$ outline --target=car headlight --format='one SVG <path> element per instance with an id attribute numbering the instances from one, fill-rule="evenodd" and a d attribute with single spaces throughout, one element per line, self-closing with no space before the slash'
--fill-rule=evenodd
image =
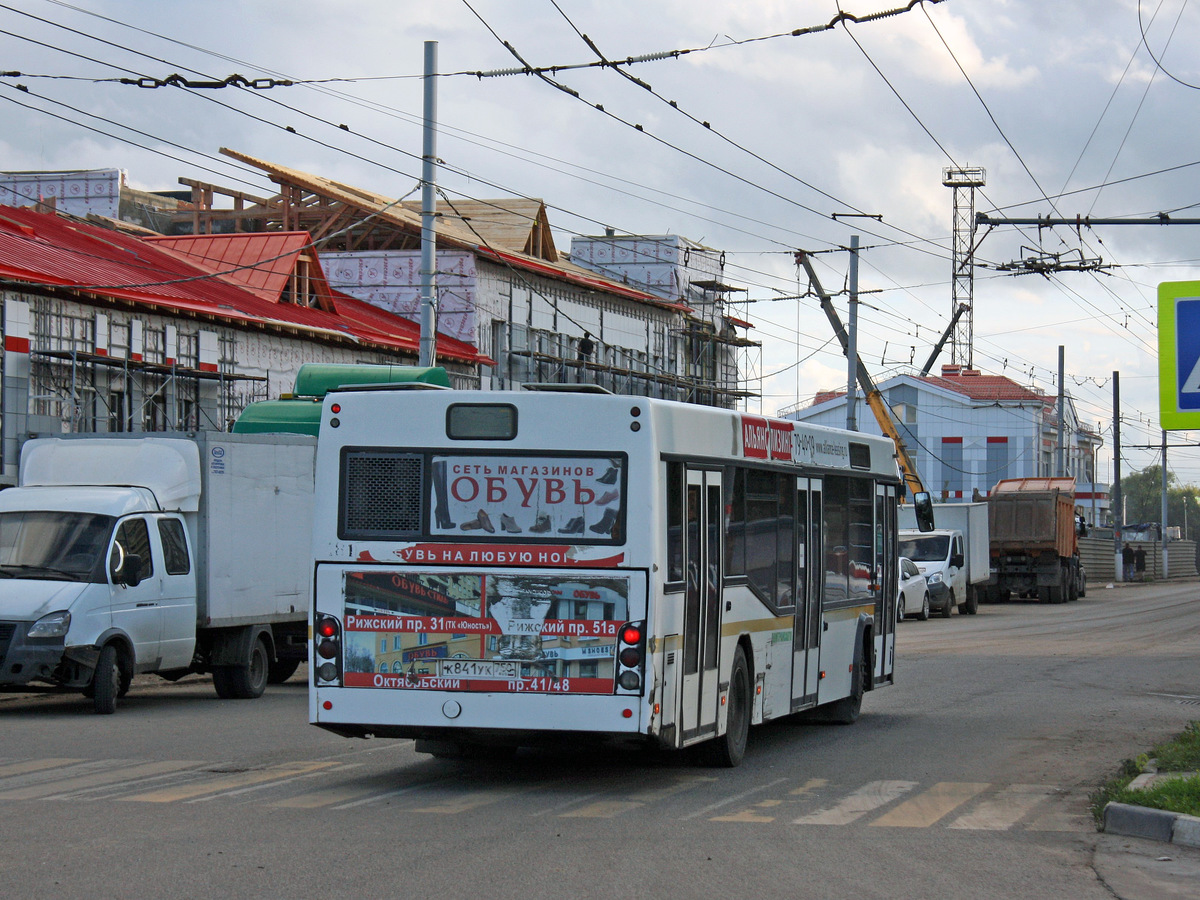
<path id="1" fill-rule="evenodd" d="M 71 614 L 67 611 L 58 611 L 44 616 L 35 622 L 30 628 L 27 635 L 30 638 L 55 638 L 64 637 L 68 632 L 71 621 Z"/>
<path id="2" fill-rule="evenodd" d="M 942 573 L 938 572 L 936 573 L 932 573 L 927 576 L 927 582 L 931 584 L 937 584 L 942 582 Z"/>

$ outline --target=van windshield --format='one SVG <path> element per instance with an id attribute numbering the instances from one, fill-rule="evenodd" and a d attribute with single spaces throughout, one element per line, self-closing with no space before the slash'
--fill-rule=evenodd
<path id="1" fill-rule="evenodd" d="M 99 582 L 106 581 L 105 560 L 106 552 L 115 521 L 114 517 L 98 514 L 52 511 L 16 511 L 0 513 L 0 578 L 23 578 Z"/>
<path id="2" fill-rule="evenodd" d="M 928 562 L 945 560 L 948 554 L 950 537 L 946 535 L 937 535 L 899 539 L 899 555 L 915 561 L 921 561 Z"/>

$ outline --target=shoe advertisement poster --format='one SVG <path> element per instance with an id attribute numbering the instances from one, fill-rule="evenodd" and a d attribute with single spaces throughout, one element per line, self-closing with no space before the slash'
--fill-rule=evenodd
<path id="1" fill-rule="evenodd" d="M 644 616 L 644 608 L 631 612 L 631 589 L 645 593 L 644 575 L 573 574 L 568 578 L 537 574 L 368 570 L 345 572 L 345 681 L 346 687 L 607 694 L 613 692 L 618 628 L 629 619 Z"/>
<path id="2" fill-rule="evenodd" d="M 474 456 L 434 456 L 431 465 L 430 532 L 439 536 L 484 539 L 494 535 L 501 539 L 608 542 L 619 541 L 623 522 L 624 458 L 576 457 Z"/>

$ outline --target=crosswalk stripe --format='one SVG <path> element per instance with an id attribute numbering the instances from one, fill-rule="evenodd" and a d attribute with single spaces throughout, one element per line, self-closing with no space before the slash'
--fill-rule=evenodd
<path id="1" fill-rule="evenodd" d="M 948 827 L 954 829 L 987 830 L 1006 830 L 1012 827 L 1047 797 L 1053 794 L 1053 788 L 1041 785 L 1015 784 L 1000 790 L 994 797 L 980 803 L 977 808 L 955 819 Z"/>
<path id="2" fill-rule="evenodd" d="M 8 790 L 0 791 L 0 799 L 17 800 L 41 798 L 58 799 L 72 793 L 90 788 L 132 781 L 202 765 L 202 761 L 166 761 L 146 763 L 46 782 Z"/>
<path id="3" fill-rule="evenodd" d="M 680 776 L 675 783 L 658 788 L 644 790 L 631 795 L 631 799 L 640 801 L 649 802 L 663 799 L 708 783 L 715 782 L 716 778 L 703 776 L 681 777 Z"/>
<path id="4" fill-rule="evenodd" d="M 482 789 L 463 794 L 444 803 L 425 807 L 415 808 L 413 812 L 452 815 L 472 810 L 499 802 L 522 793 L 522 791 L 507 789 Z"/>
<path id="5" fill-rule="evenodd" d="M 713 817 L 710 821 L 727 822 L 734 822 L 767 823 L 775 821 L 775 816 L 762 815 L 762 811 L 779 806 L 783 801 L 776 799 L 767 799 L 759 802 L 752 807 L 730 815 Z"/>
<path id="6" fill-rule="evenodd" d="M 641 807 L 645 804 L 634 801 L 598 801 L 579 809 L 560 814 L 559 817 L 576 818 L 612 818 L 632 809 Z"/>
<path id="7" fill-rule="evenodd" d="M 1066 808 L 1058 807 L 1048 810 L 1026 825 L 1026 829 L 1032 831 L 1063 832 L 1071 832 L 1083 830 L 1091 830 L 1091 819 L 1089 815 Z"/>
<path id="8" fill-rule="evenodd" d="M 281 780 L 336 765 L 334 762 L 323 761 L 319 762 L 297 762 L 239 773 L 227 777 L 204 781 L 117 798 L 125 802 L 140 802 L 165 803 L 183 800 L 264 782 Z"/>
<path id="9" fill-rule="evenodd" d="M 866 814 L 892 802 L 917 787 L 918 782 L 893 780 L 882 780 L 868 783 L 846 797 L 834 806 L 794 819 L 792 824 L 829 825 L 844 825 L 854 821 Z"/>
<path id="10" fill-rule="evenodd" d="M 355 800 L 378 793 L 375 789 L 346 787 L 340 788 L 321 789 L 279 800 L 269 804 L 274 807 L 301 809 L 314 809 Z"/>
<path id="11" fill-rule="evenodd" d="M 990 786 L 986 783 L 966 783 L 940 782 L 923 792 L 907 800 L 869 824 L 873 826 L 908 827 L 927 828 Z"/>
<path id="12" fill-rule="evenodd" d="M 28 760 L 18 763 L 14 763 L 0 766 L 0 777 L 25 774 L 33 772 L 85 762 L 86 760 L 70 758 L 49 758 L 47 759 Z"/>

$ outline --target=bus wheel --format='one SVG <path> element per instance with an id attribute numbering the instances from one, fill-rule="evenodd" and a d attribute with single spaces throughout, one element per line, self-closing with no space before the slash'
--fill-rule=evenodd
<path id="1" fill-rule="evenodd" d="M 828 708 L 828 721 L 838 724 L 853 724 L 859 718 L 865 687 L 866 679 L 869 675 L 869 658 L 864 648 L 861 660 L 855 667 L 852 675 L 851 692 L 849 696 L 830 704 Z"/>
<path id="2" fill-rule="evenodd" d="M 710 765 L 722 767 L 737 767 L 744 757 L 747 743 L 751 712 L 751 682 L 743 648 L 738 646 L 734 655 L 729 682 L 727 722 L 726 733 L 709 742 L 706 748 L 707 761 Z"/>

